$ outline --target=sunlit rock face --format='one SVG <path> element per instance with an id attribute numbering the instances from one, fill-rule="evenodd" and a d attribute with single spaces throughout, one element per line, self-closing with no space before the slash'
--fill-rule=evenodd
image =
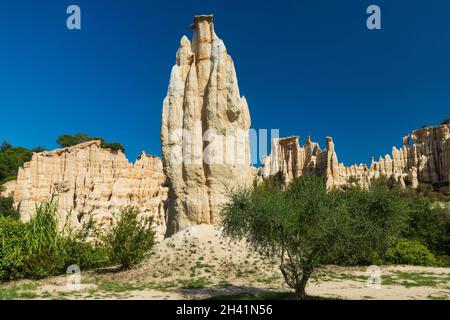
<path id="1" fill-rule="evenodd" d="M 250 127 L 250 116 L 246 99 L 240 95 L 234 64 L 221 39 L 215 34 L 212 16 L 196 16 L 192 25 L 193 33 L 192 43 L 185 35 L 181 40 L 176 57 L 176 63 L 172 69 L 167 96 L 163 104 L 161 135 L 164 171 L 168 177 L 169 191 L 167 236 L 191 225 L 204 223 L 211 224 L 218 222 L 221 204 L 226 200 L 228 190 L 237 185 L 250 184 L 254 178 L 249 164 L 250 160 L 248 136 L 247 132 Z"/>
<path id="2" fill-rule="evenodd" d="M 14 193 L 15 186 L 16 182 L 14 181 L 9 181 L 0 186 L 0 196 L 3 197 L 13 197 Z"/>
<path id="3" fill-rule="evenodd" d="M 450 180 L 450 139 L 449 126 L 445 125 L 427 127 L 414 131 L 403 138 L 403 145 L 400 149 L 393 147 L 392 155 L 381 156 L 377 162 L 372 156 L 370 166 L 363 164 L 346 167 L 338 161 L 332 137 L 327 137 L 325 150 L 321 150 L 318 144 L 311 141 L 309 137 L 303 147 L 299 145 L 299 137 L 291 137 L 272 140 L 272 153 L 264 162 L 259 172 L 260 177 L 265 178 L 279 174 L 285 184 L 289 183 L 292 179 L 303 175 L 314 174 L 322 176 L 326 179 L 328 188 L 344 188 L 354 184 L 364 188 L 368 187 L 374 179 L 384 177 L 391 180 L 401 188 L 408 186 L 416 189 L 420 182 L 437 185 L 447 185 Z"/>
<path id="4" fill-rule="evenodd" d="M 65 223 L 67 219 L 75 228 L 91 217 L 96 221 L 110 221 L 113 215 L 128 206 L 135 206 L 145 215 L 154 217 L 158 232 L 164 234 L 166 221 L 165 211 L 167 195 L 167 189 L 164 185 L 165 177 L 163 172 L 161 159 L 142 153 L 134 164 L 129 162 L 121 151 L 113 151 L 101 148 L 101 141 L 91 141 L 72 147 L 34 154 L 32 160 L 19 169 L 18 177 L 11 192 L 14 198 L 14 205 L 19 210 L 22 221 L 28 221 L 32 216 L 36 207 L 44 201 L 54 198 L 58 205 L 60 223 Z"/>

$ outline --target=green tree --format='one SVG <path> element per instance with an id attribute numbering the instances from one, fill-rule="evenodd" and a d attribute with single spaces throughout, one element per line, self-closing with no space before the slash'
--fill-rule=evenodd
<path id="1" fill-rule="evenodd" d="M 236 240 L 244 238 L 257 250 L 266 255 L 279 258 L 281 271 L 287 284 L 293 288 L 298 299 L 304 299 L 306 295 L 306 285 L 312 274 L 319 266 L 340 261 L 348 261 L 369 255 L 382 258 L 386 255 L 386 249 L 397 243 L 406 224 L 407 217 L 406 206 L 399 202 L 400 196 L 387 188 L 377 188 L 371 191 L 355 189 L 349 192 L 326 191 L 325 184 L 322 178 L 312 176 L 295 179 L 284 191 L 280 187 L 263 185 L 250 189 L 241 189 L 231 193 L 229 202 L 224 205 L 222 212 L 223 234 Z M 367 260 L 374 258 L 367 256 Z"/>
<path id="2" fill-rule="evenodd" d="M 445 220 L 446 210 L 434 204 L 432 200 L 424 196 L 416 195 L 410 195 L 406 200 L 409 206 L 409 221 L 407 230 L 404 233 L 404 237 L 408 239 L 417 241 L 425 245 L 429 249 L 435 252 L 442 252 L 446 250 L 446 243 L 449 241 L 446 229 Z"/>
<path id="3" fill-rule="evenodd" d="M 0 152 L 0 184 L 10 180 L 14 180 L 17 176 L 18 168 L 22 166 L 26 162 L 30 161 L 32 157 L 32 152 L 24 148 L 18 147 L 9 147 L 4 150 Z"/>
<path id="4" fill-rule="evenodd" d="M 71 135 L 65 134 L 58 137 L 56 143 L 62 147 L 70 147 L 88 141 L 93 140 L 95 140 L 90 138 L 86 135 L 81 133 L 77 133 L 79 134 Z"/>
<path id="5" fill-rule="evenodd" d="M 5 142 L 4 140 L 0 147 L 0 152 L 2 152 L 10 148 L 12 148 L 12 146 L 9 142 L 5 140 Z"/>
<path id="6" fill-rule="evenodd" d="M 71 135 L 65 134 L 58 137 L 56 143 L 61 146 L 65 148 L 74 146 L 81 143 L 94 140 L 101 140 L 101 148 L 106 148 L 115 151 L 122 150 L 120 151 L 125 152 L 125 148 L 120 143 L 114 142 L 106 142 L 103 138 L 95 137 L 91 137 L 87 135 L 82 133 L 77 133 L 79 134 Z"/>
<path id="7" fill-rule="evenodd" d="M 443 120 L 441 124 L 444 125 L 450 125 L 450 118 L 447 118 Z"/>
<path id="8" fill-rule="evenodd" d="M 122 269 L 127 270 L 143 260 L 155 244 L 155 233 L 152 226 L 153 222 L 153 218 L 139 218 L 140 213 L 138 209 L 133 207 L 128 207 L 121 211 L 117 222 L 113 224 L 104 236 L 104 243 L 106 244 L 109 254 L 111 262 L 120 265 Z"/>

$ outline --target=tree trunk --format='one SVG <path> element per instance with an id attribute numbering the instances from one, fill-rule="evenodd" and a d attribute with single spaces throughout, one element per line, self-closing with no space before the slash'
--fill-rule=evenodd
<path id="1" fill-rule="evenodd" d="M 303 276 L 299 282 L 298 282 L 296 287 L 295 289 L 295 293 L 298 299 L 300 300 L 304 300 L 306 297 L 306 285 L 309 279 L 309 277 Z"/>

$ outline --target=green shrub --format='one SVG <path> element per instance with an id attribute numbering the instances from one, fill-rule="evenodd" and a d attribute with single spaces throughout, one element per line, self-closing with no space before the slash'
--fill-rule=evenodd
<path id="1" fill-rule="evenodd" d="M 408 227 L 403 234 L 404 238 L 417 241 L 425 245 L 429 249 L 436 252 L 442 252 L 446 251 L 446 245 L 448 238 L 445 222 L 445 210 L 440 207 L 435 205 L 430 199 L 422 196 L 413 196 L 406 199 L 409 203 L 409 220 Z"/>
<path id="2" fill-rule="evenodd" d="M 0 280 L 12 280 L 24 278 L 31 278 L 36 279 L 58 274 L 64 273 L 69 265 L 76 264 L 85 270 L 106 263 L 106 250 L 104 246 L 94 244 L 86 241 L 85 236 L 80 236 L 81 232 L 70 233 L 66 236 L 58 229 L 57 210 L 56 204 L 51 201 L 43 204 L 37 208 L 31 220 L 26 223 L 10 218 L 0 217 Z"/>
<path id="3" fill-rule="evenodd" d="M 16 179 L 18 171 L 18 168 L 22 166 L 26 162 L 30 161 L 32 157 L 32 152 L 24 148 L 16 147 L 9 147 L 0 151 L 0 185 L 5 182 Z"/>
<path id="4" fill-rule="evenodd" d="M 340 202 L 344 202 L 351 218 L 353 222 L 352 227 L 348 234 L 354 238 L 349 247 L 350 252 L 348 254 L 339 256 L 333 261 L 334 264 L 345 265 L 362 265 L 379 264 L 385 259 L 387 250 L 392 247 L 398 242 L 407 226 L 408 218 L 408 203 L 396 189 L 391 189 L 385 185 L 379 184 L 375 184 L 368 190 L 363 190 L 359 188 L 353 188 L 347 191 L 338 193 L 338 198 Z M 359 238 L 363 235 L 366 235 L 366 239 Z"/>
<path id="5" fill-rule="evenodd" d="M 69 237 L 66 241 L 66 247 L 65 251 L 66 257 L 65 266 L 74 265 L 78 266 L 83 270 L 88 269 L 105 267 L 111 264 L 108 259 L 108 252 L 105 246 L 75 239 Z"/>
<path id="6" fill-rule="evenodd" d="M 24 277 L 26 268 L 26 263 L 27 251 L 25 238 L 26 230 L 26 226 L 21 222 L 12 218 L 0 217 L 0 280 L 7 280 L 18 279 Z"/>
<path id="7" fill-rule="evenodd" d="M 125 151 L 125 148 L 119 143 L 109 143 L 102 140 L 101 145 L 102 148 L 106 149 L 110 149 L 112 151 L 119 151 L 119 150 L 123 152 Z"/>
<path id="8" fill-rule="evenodd" d="M 104 237 L 104 242 L 108 249 L 110 261 L 121 266 L 122 269 L 128 269 L 140 262 L 144 259 L 147 254 L 155 244 L 155 233 L 152 228 L 153 219 L 149 218 L 144 218 L 140 219 L 138 216 L 140 212 L 136 208 L 128 207 L 121 211 L 117 222 L 112 225 Z"/>
<path id="9" fill-rule="evenodd" d="M 11 197 L 1 197 L 0 195 L 0 217 L 10 217 L 14 219 L 18 220 L 20 216 L 18 211 L 13 208 L 13 198 Z"/>
<path id="10" fill-rule="evenodd" d="M 27 277 L 36 278 L 40 278 L 60 273 L 64 270 L 65 266 L 66 253 L 65 248 L 65 239 L 58 230 L 57 209 L 57 205 L 52 201 L 44 203 L 36 209 L 35 213 L 29 222 L 26 224 L 27 230 L 25 237 L 28 249 L 28 273 Z"/>
<path id="11" fill-rule="evenodd" d="M 398 242 L 396 246 L 388 251 L 388 257 L 387 262 L 394 264 L 398 264 L 421 265 L 426 266 L 435 265 L 437 261 L 433 253 L 428 250 L 426 246 L 417 241 L 414 241 L 405 239 Z"/>
<path id="12" fill-rule="evenodd" d="M 134 208 L 127 208 L 122 211 L 117 222 L 110 227 L 106 232 L 101 233 L 92 223 L 92 219 L 79 230 L 74 231 L 68 226 L 60 231 L 57 216 L 57 205 L 51 200 L 40 205 L 29 222 L 23 223 L 10 217 L 0 217 L 0 281 L 27 278 L 36 279 L 64 273 L 69 265 L 77 265 L 84 270 L 99 267 L 109 266 L 113 264 L 120 264 L 123 269 L 127 269 L 142 261 L 155 243 L 155 233 L 151 227 L 152 219 L 148 218 L 140 219 L 138 210 Z"/>

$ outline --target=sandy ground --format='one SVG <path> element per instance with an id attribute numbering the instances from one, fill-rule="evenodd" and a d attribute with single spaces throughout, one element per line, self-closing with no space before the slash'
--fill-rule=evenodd
<path id="1" fill-rule="evenodd" d="M 135 269 L 125 272 L 115 272 L 103 273 L 82 271 L 80 285 L 70 284 L 75 279 L 67 276 L 54 277 L 33 282 L 23 281 L 8 283 L 0 285 L 0 298 L 13 299 L 155 299 L 159 300 L 172 299 L 201 299 L 234 294 L 253 294 L 290 291 L 283 280 L 276 261 L 268 261 L 249 248 L 245 242 L 231 242 L 221 237 L 220 229 L 209 225 L 201 225 L 189 228 L 158 244 L 150 257 Z M 342 267 L 329 266 L 320 271 L 320 277 L 311 280 L 306 291 L 311 296 L 336 299 L 450 299 L 450 268 L 440 268 L 401 266 L 380 266 L 380 287 L 370 282 L 371 276 L 365 267 L 346 268 Z"/>

